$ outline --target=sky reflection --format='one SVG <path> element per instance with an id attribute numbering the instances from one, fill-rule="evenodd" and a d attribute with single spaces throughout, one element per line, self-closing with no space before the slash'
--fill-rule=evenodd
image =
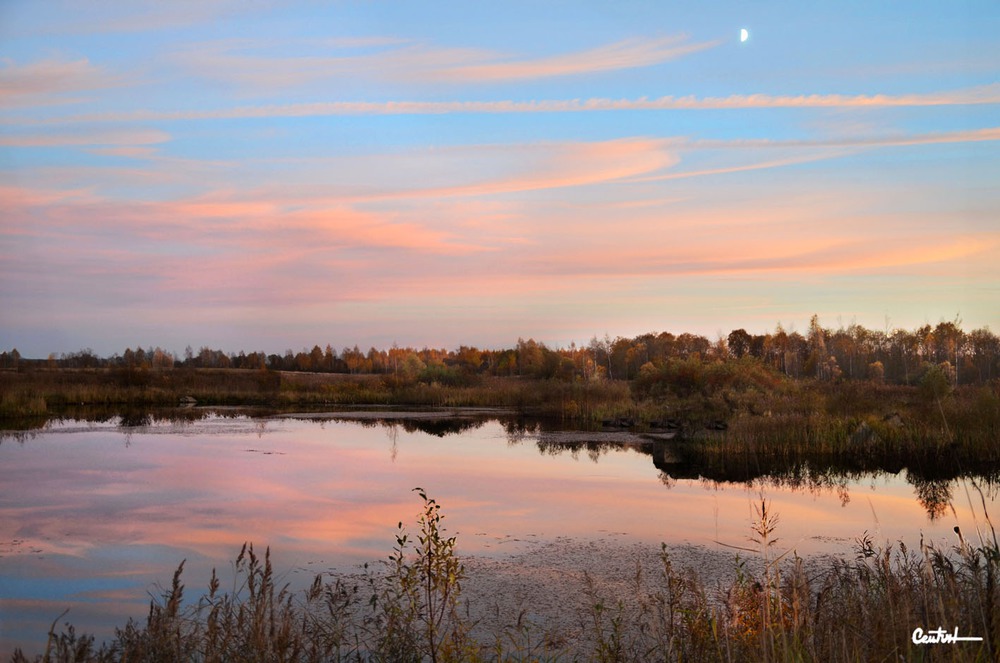
<path id="1" fill-rule="evenodd" d="M 457 534 L 461 554 L 504 555 L 556 537 L 592 538 L 747 547 L 754 507 L 763 494 L 779 517 L 777 548 L 806 554 L 844 551 L 866 530 L 878 541 L 901 539 L 914 543 L 921 537 L 951 545 L 956 522 L 974 540 L 978 496 L 961 483 L 954 487 L 952 506 L 934 521 L 904 478 L 885 475 L 812 490 L 770 485 L 721 485 L 690 478 L 664 484 L 650 456 L 635 450 L 565 453 L 541 452 L 532 435 L 513 442 L 499 423 L 491 422 L 461 434 L 442 437 L 392 427 L 285 419 L 267 420 L 212 418 L 187 425 L 155 424 L 124 433 L 112 425 L 54 427 L 29 439 L 0 441 L 0 652 L 19 644 L 40 647 L 50 622 L 69 606 L 74 625 L 104 635 L 130 617 L 143 617 L 149 597 L 184 558 L 188 596 L 200 595 L 214 565 L 228 584 L 231 562 L 245 541 L 272 547 L 274 564 L 292 581 L 332 567 L 345 570 L 389 554 L 398 521 L 412 527 L 420 505 L 412 489 L 419 485 L 442 504 L 448 531 Z M 995 512 L 995 496 L 987 504 Z"/>

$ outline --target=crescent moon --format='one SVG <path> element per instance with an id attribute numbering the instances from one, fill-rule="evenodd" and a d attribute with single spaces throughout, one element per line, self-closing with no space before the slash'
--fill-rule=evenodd
<path id="1" fill-rule="evenodd" d="M 749 39 L 749 34 L 747 29 L 744 28 L 740 30 L 740 43 L 745 42 Z"/>

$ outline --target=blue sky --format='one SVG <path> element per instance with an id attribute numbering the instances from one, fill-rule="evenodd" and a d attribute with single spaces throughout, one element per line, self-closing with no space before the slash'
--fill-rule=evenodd
<path id="1" fill-rule="evenodd" d="M 33 357 L 90 347 L 106 355 L 140 343 L 180 351 L 187 345 L 274 352 L 320 345 L 510 346 L 521 335 L 557 345 L 649 331 L 693 331 L 712 337 L 740 326 L 757 333 L 782 325 L 803 329 L 814 312 L 825 325 L 912 326 L 960 317 L 967 328 L 998 324 L 1000 224 L 999 182 L 1000 8 L 994 3 L 574 3 L 186 2 L 14 2 L 0 3 L 0 345 Z"/>

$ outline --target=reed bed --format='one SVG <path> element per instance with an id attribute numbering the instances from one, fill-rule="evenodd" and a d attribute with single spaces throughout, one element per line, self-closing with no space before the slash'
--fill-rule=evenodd
<path id="1" fill-rule="evenodd" d="M 186 599 L 180 564 L 168 589 L 151 602 L 147 618 L 120 627 L 111 641 L 98 645 L 93 638 L 53 624 L 45 652 L 31 658 L 16 650 L 11 663 L 163 661 L 247 662 L 394 661 L 841 661 L 898 660 L 994 661 L 1000 653 L 1000 544 L 985 509 L 977 531 L 969 536 L 957 531 L 957 545 L 944 551 L 922 543 L 912 548 L 900 543 L 880 545 L 864 534 L 856 542 L 855 557 L 810 565 L 776 546 L 781 519 L 762 498 L 745 552 L 758 557 L 755 572 L 736 556 L 730 582 L 711 588 L 693 570 L 678 570 L 664 545 L 655 578 L 647 579 L 637 570 L 633 584 L 617 595 L 607 595 L 586 572 L 577 586 L 566 586 L 565 606 L 579 605 L 580 637 L 571 642 L 523 620 L 523 614 L 501 616 L 490 638 L 474 638 L 483 605 L 474 610 L 462 597 L 462 585 L 468 578 L 453 537 L 447 537 L 439 504 L 416 488 L 423 502 L 414 539 L 401 524 L 392 553 L 381 566 L 366 569 L 363 577 L 317 577 L 309 588 L 295 593 L 277 581 L 268 550 L 262 555 L 246 544 L 236 558 L 234 590 L 220 593 L 221 580 L 213 573 L 206 593 L 194 601 Z M 978 640 L 931 644 L 917 637 L 938 631 Z"/>
<path id="2" fill-rule="evenodd" d="M 570 382 L 565 381 L 433 374 L 422 380 L 397 378 L 391 375 L 362 375 L 290 373 L 263 370 L 215 369 L 51 369 L 40 369 L 22 373 L 0 372 L 0 419 L 58 414 L 67 407 L 82 405 L 103 406 L 107 405 L 160 407 L 178 404 L 181 399 L 192 398 L 201 405 L 218 406 L 240 405 L 282 408 L 319 405 L 400 405 L 446 407 L 505 407 L 573 420 L 590 421 L 610 413 L 626 412 L 635 409 L 627 383 L 611 381 Z"/>

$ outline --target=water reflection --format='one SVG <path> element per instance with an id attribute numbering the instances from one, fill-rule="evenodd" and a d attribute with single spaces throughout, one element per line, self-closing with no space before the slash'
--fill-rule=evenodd
<path id="1" fill-rule="evenodd" d="M 996 468 L 955 468 L 891 463 L 886 466 L 810 457 L 734 458 L 710 447 L 648 438 L 625 431 L 570 432 L 553 423 L 483 411 L 270 413 L 192 408 L 50 420 L 32 430 L 0 434 L 0 655 L 17 632 L 45 633 L 51 620 L 70 604 L 73 621 L 82 627 L 112 626 L 141 613 L 152 582 L 167 581 L 180 559 L 186 559 L 191 586 L 198 589 L 214 565 L 222 571 L 245 540 L 270 546 L 289 577 L 380 558 L 390 549 L 397 523 L 416 514 L 411 488 L 423 485 L 444 507 L 449 528 L 458 534 L 462 554 L 497 555 L 557 537 L 620 537 L 644 543 L 745 544 L 755 496 L 764 489 L 782 518 L 782 536 L 802 553 L 828 552 L 877 527 L 886 538 L 949 540 L 954 524 L 974 531 L 976 515 L 963 492 L 983 485 L 987 512 L 997 501 Z"/>
<path id="2" fill-rule="evenodd" d="M 0 430 L 0 444 L 13 442 L 23 444 L 41 434 L 80 425 L 111 424 L 125 435 L 124 446 L 131 446 L 133 435 L 168 425 L 168 432 L 180 432 L 185 427 L 207 419 L 252 420 L 258 440 L 266 434 L 269 422 L 281 419 L 316 422 L 322 430 L 328 422 L 349 423 L 363 428 L 384 430 L 391 442 L 389 456 L 394 463 L 399 453 L 398 435 L 420 433 L 442 438 L 470 433 L 493 421 L 502 426 L 509 446 L 533 444 L 541 455 L 556 456 L 566 454 L 577 460 L 583 455 L 595 464 L 609 454 L 629 450 L 649 457 L 662 485 L 669 489 L 682 480 L 695 480 L 714 487 L 735 484 L 788 489 L 812 494 L 835 493 L 843 506 L 851 501 L 849 486 L 875 477 L 900 476 L 913 487 L 916 499 L 932 521 L 945 515 L 953 499 L 953 484 L 960 479 L 975 480 L 994 500 L 1000 485 L 1000 468 L 994 463 L 971 463 L 959 460 L 945 450 L 930 458 L 908 459 L 890 454 L 835 457 L 802 452 L 772 456 L 720 450 L 715 442 L 682 442 L 620 430 L 584 431 L 566 429 L 551 420 L 539 420 L 495 410 L 464 409 L 412 411 L 408 410 L 362 410 L 280 413 L 259 408 L 199 408 L 191 407 L 128 409 L 82 406 L 66 409 L 62 417 L 29 420 L 24 430 Z"/>
<path id="3" fill-rule="evenodd" d="M 587 431 L 567 430 L 551 420 L 537 420 L 500 411 L 468 409 L 412 411 L 401 410 L 279 413 L 257 408 L 179 408 L 131 409 L 83 407 L 67 408 L 62 417 L 29 420 L 23 430 L 0 430 L 0 444 L 13 442 L 23 444 L 41 434 L 78 425 L 112 424 L 125 435 L 124 446 L 131 446 L 133 435 L 169 424 L 169 432 L 180 432 L 185 426 L 209 419 L 252 420 L 258 440 L 266 434 L 269 421 L 281 419 L 316 422 L 324 429 L 326 422 L 347 423 L 365 428 L 384 430 L 391 441 L 389 456 L 394 463 L 398 455 L 398 433 L 422 433 L 441 438 L 472 432 L 493 421 L 502 425 L 509 446 L 533 444 L 541 455 L 555 456 L 566 454 L 577 460 L 581 454 L 596 464 L 606 455 L 629 450 L 649 457 L 663 486 L 670 490 L 680 480 L 695 480 L 714 487 L 729 484 L 755 485 L 804 491 L 812 494 L 835 493 L 843 506 L 851 501 L 848 485 L 881 476 L 900 476 L 914 488 L 916 499 L 932 521 L 945 515 L 953 499 L 953 484 L 960 479 L 974 480 L 994 498 L 1000 484 L 1000 470 L 995 463 L 963 463 L 945 450 L 931 458 L 907 459 L 889 454 L 834 457 L 802 452 L 772 456 L 720 450 L 715 442 L 681 442 L 623 431 Z"/>

